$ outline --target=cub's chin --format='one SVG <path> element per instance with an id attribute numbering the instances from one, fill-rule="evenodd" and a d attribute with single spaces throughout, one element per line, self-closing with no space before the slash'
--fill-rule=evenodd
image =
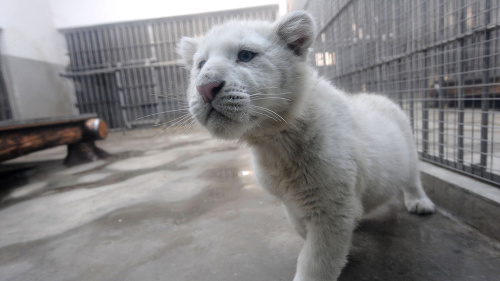
<path id="1" fill-rule="evenodd" d="M 199 124 L 207 129 L 210 134 L 216 138 L 229 140 L 240 139 L 247 131 L 251 129 L 247 121 L 240 121 L 234 120 L 230 118 L 222 113 L 212 108 L 212 109 L 207 112 L 205 112 L 205 116 L 201 116 L 200 114 L 194 114 Z"/>

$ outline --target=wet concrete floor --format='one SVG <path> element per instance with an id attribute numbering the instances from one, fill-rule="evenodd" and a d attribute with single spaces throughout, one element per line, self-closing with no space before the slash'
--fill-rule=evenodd
<path id="1" fill-rule="evenodd" d="M 0 164 L 0 280 L 170 280 L 177 281 L 208 280 L 292 280 L 297 257 L 303 242 L 288 224 L 279 202 L 260 188 L 254 181 L 247 147 L 236 143 L 213 140 L 205 133 L 197 131 L 188 134 L 170 133 L 155 137 L 156 131 L 144 130 L 113 134 L 97 145 L 115 155 L 109 159 L 66 169 L 62 164 L 66 149 L 62 147 L 46 150 Z M 423 217 L 408 214 L 399 202 L 394 202 L 375 215 L 364 220 L 356 230 L 348 263 L 339 280 L 500 280 L 500 244 L 459 222 L 445 212 Z"/>

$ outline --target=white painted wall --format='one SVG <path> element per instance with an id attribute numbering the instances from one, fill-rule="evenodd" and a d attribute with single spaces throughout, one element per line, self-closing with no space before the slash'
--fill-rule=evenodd
<path id="1" fill-rule="evenodd" d="M 74 89 L 71 81 L 60 76 L 66 63 L 66 48 L 63 35 L 55 28 L 50 4 L 50 0 L 0 0 L 0 27 L 2 31 L 0 46 L 2 53 L 2 66 L 11 108 L 15 119 L 24 119 L 71 115 L 77 113 L 75 106 Z"/>
<path id="2" fill-rule="evenodd" d="M 274 4 L 280 4 L 280 13 L 285 13 L 286 9 L 286 0 L 50 0 L 53 14 L 54 25 L 58 28 L 64 28 L 85 26 L 106 23 L 165 17 L 172 16 L 233 9 Z"/>
<path id="3" fill-rule="evenodd" d="M 57 64 L 65 64 L 65 46 L 64 39 L 60 33 L 56 30 L 51 11 L 50 0 L 0 0 L 0 27 L 2 30 L 2 39 L 0 47 L 3 55 L 19 57 Z"/>

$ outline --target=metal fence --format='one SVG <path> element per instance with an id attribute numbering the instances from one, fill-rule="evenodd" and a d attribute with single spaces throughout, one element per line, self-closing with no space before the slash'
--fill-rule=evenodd
<path id="1" fill-rule="evenodd" d="M 121 23 L 61 30 L 66 39 L 70 63 L 64 75 L 74 80 L 79 113 L 98 113 L 100 117 L 107 121 L 111 128 L 132 128 L 137 126 L 164 123 L 184 114 L 186 109 L 185 92 L 188 82 L 187 71 L 178 63 L 175 48 L 176 44 L 182 36 L 198 37 L 204 34 L 211 26 L 232 19 L 252 19 L 275 20 L 278 10 L 278 5 L 273 5 L 253 8 L 150 20 Z"/>
<path id="2" fill-rule="evenodd" d="M 6 86 L 4 78 L 2 60 L 1 49 L 0 52 L 0 121 L 5 120 L 12 119 L 12 113 Z M 0 29 L 0 43 L 2 34 Z"/>
<path id="3" fill-rule="evenodd" d="M 500 86 L 500 0 L 380 0 L 376 1 L 350 0 L 331 1 L 327 0 L 302 0 L 294 3 L 294 9 L 310 10 L 318 19 L 319 32 L 311 59 L 321 74 L 332 80 L 337 86 L 351 92 L 372 92 L 383 93 L 398 102 L 408 115 L 412 124 L 421 159 L 470 175 L 495 184 L 500 185 L 500 116 L 499 112 Z"/>

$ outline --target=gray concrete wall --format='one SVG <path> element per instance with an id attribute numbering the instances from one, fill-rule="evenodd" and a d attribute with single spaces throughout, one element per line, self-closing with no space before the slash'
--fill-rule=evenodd
<path id="1" fill-rule="evenodd" d="M 459 219 L 486 235 L 495 239 L 500 240 L 500 224 L 498 218 L 500 211 L 500 188 L 492 186 L 474 179 L 425 162 L 420 162 L 420 166 L 422 182 L 428 196 L 436 203 L 438 207 L 446 210 Z"/>
<path id="2" fill-rule="evenodd" d="M 72 82 L 60 76 L 63 71 L 67 59 L 65 55 L 66 49 L 63 36 L 56 29 L 52 19 L 51 0 L 3 0 L 0 12 L 0 27 L 2 31 L 2 36 L 0 42 L 0 50 L 2 50 L 2 68 L 14 119 L 24 119 L 56 116 L 77 114 L 73 87 Z"/>
<path id="3" fill-rule="evenodd" d="M 7 70 L 5 78 L 13 112 L 16 119 L 25 119 L 68 115 L 72 115 L 77 113 L 75 106 L 73 86 L 69 80 L 58 75 L 64 71 L 64 66 L 48 62 L 26 58 L 5 55 L 1 58 Z"/>

